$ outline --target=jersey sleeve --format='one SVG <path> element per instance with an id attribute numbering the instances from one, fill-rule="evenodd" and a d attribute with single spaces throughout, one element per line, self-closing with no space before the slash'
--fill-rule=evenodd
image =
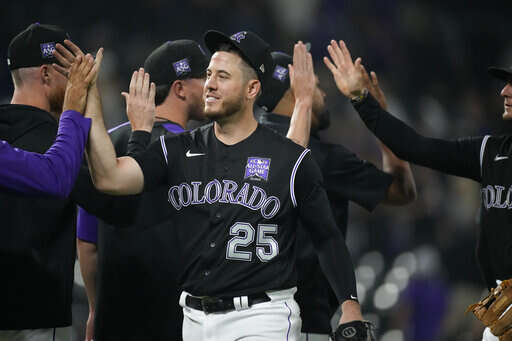
<path id="1" fill-rule="evenodd" d="M 323 171 L 325 188 L 327 189 L 330 196 L 355 202 L 370 211 L 374 209 L 386 196 L 393 179 L 391 175 L 380 170 L 371 163 L 360 159 L 353 153 L 339 145 L 333 145 L 330 149 Z"/>
<path id="2" fill-rule="evenodd" d="M 176 137 L 167 138 L 164 136 L 160 136 L 160 138 L 149 145 L 149 147 L 145 151 L 131 156 L 139 163 L 144 175 L 144 191 L 151 191 L 166 183 L 168 174 L 168 165 L 172 163 L 176 154 L 177 149 L 179 149 Z"/>
<path id="3" fill-rule="evenodd" d="M 453 140 L 447 140 L 425 137 L 419 134 L 413 129 L 384 110 L 380 106 L 369 93 L 367 98 L 360 102 L 353 105 L 366 125 L 373 133 L 401 159 L 449 174 L 468 178 L 481 182 L 481 151 L 483 143 L 483 137 L 470 137 Z"/>
<path id="4" fill-rule="evenodd" d="M 151 133 L 144 131 L 138 131 L 140 130 L 132 132 L 128 141 L 127 150 L 127 156 L 133 156 L 145 151 L 150 143 L 151 137 Z"/>
<path id="5" fill-rule="evenodd" d="M 295 165 L 297 169 L 293 180 L 295 197 L 301 221 L 311 237 L 315 249 L 318 255 L 320 264 L 335 293 L 339 303 L 357 297 L 354 269 L 350 255 L 341 232 L 336 225 L 325 190 L 322 186 L 322 176 L 319 167 L 306 149 L 299 165 Z"/>
<path id="6" fill-rule="evenodd" d="M 45 154 L 41 154 L 25 151 L 12 147 L 5 141 L 0 141 L 0 186 L 23 193 L 32 194 L 47 194 L 62 197 L 67 197 L 71 191 L 76 177 L 79 171 L 91 123 L 90 119 L 83 117 L 80 113 L 69 110 L 61 115 L 57 136 L 55 142 Z"/>

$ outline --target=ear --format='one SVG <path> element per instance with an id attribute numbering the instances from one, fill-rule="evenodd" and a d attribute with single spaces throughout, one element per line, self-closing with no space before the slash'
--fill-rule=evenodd
<path id="1" fill-rule="evenodd" d="M 186 93 L 183 81 L 179 80 L 175 80 L 171 86 L 171 92 L 177 97 L 182 100 L 185 100 L 186 98 Z"/>
<path id="2" fill-rule="evenodd" d="M 259 80 L 254 79 L 248 81 L 247 92 L 247 97 L 250 99 L 254 99 L 259 93 L 261 89 L 261 84 Z"/>
<path id="3" fill-rule="evenodd" d="M 44 64 L 40 66 L 39 71 L 41 82 L 46 85 L 48 85 L 50 82 L 50 74 L 49 65 Z"/>

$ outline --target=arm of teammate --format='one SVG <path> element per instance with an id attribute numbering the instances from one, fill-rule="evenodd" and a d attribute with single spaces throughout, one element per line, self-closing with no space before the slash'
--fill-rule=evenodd
<path id="1" fill-rule="evenodd" d="M 409 163 L 398 158 L 386 145 L 379 141 L 379 145 L 382 157 L 382 168 L 384 172 L 393 176 L 393 181 L 388 188 L 386 195 L 382 203 L 392 205 L 405 205 L 415 200 L 417 195 L 415 181 Z M 372 71 L 370 77 L 361 63 L 361 70 L 366 87 L 384 110 L 387 110 L 387 99 L 379 84 L 376 73 Z"/>
<path id="2" fill-rule="evenodd" d="M 386 146 L 390 148 L 397 157 L 407 161 L 453 175 L 466 177 L 479 182 L 481 178 L 480 171 L 480 149 L 483 138 L 467 138 L 451 141 L 424 137 L 405 124 L 388 113 L 383 109 L 371 94 L 367 94 L 361 69 L 360 58 L 353 62 L 349 51 L 342 40 L 339 44 L 333 40 L 327 49 L 333 61 L 324 56 L 324 61 L 334 77 L 337 87 L 346 97 L 354 99 L 354 106 L 367 126 Z"/>
<path id="3" fill-rule="evenodd" d="M 61 197 L 67 197 L 72 188 L 80 166 L 91 122 L 87 119 L 82 117 L 80 113 L 84 111 L 88 87 L 94 74 L 93 61 L 91 55 L 78 59 L 71 67 L 67 84 L 63 107 L 64 113 L 61 115 L 57 137 L 54 143 L 45 154 L 41 154 L 24 151 L 12 147 L 5 141 L 0 142 L 0 162 L 2 166 L 0 170 L 0 186 L 25 193 L 38 194 L 44 193 Z"/>
<path id="4" fill-rule="evenodd" d="M 303 43 L 300 41 L 294 46 L 293 65 L 289 65 L 290 85 L 295 98 L 295 104 L 290 123 L 290 126 L 288 130 L 287 137 L 296 143 L 304 147 L 308 146 L 310 134 L 313 97 L 316 82 L 313 67 L 312 57 Z"/>
<path id="5" fill-rule="evenodd" d="M 96 86 L 92 86 L 89 95 L 90 99 L 87 104 L 86 115 L 90 114 L 93 118 L 88 147 L 86 153 L 88 160 L 92 179 L 94 184 L 100 191 L 112 194 L 119 195 L 136 194 L 142 192 L 144 185 L 144 175 L 138 163 L 131 157 L 124 157 L 116 158 L 115 151 L 104 125 L 99 92 Z M 137 112 L 141 115 L 154 116 L 154 107 L 155 85 L 149 81 L 149 74 L 145 73 L 143 69 L 138 70 L 140 71 L 135 71 L 130 82 L 130 96 L 133 95 L 134 103 L 139 104 L 143 108 L 150 109 Z"/>
<path id="6" fill-rule="evenodd" d="M 319 168 L 311 157 L 309 152 L 305 150 L 305 155 L 299 166 L 291 188 L 292 196 L 292 202 L 295 195 L 301 223 L 307 228 L 318 256 L 321 267 L 335 293 L 343 313 L 340 324 L 354 320 L 363 320 L 357 298 L 356 283 L 353 264 L 343 237 L 334 220 L 326 193 L 322 185 L 322 176 Z"/>

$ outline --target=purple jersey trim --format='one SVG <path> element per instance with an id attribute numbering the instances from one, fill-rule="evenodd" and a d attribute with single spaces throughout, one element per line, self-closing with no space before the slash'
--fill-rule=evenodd
<path id="1" fill-rule="evenodd" d="M 92 121 L 75 111 L 69 110 L 62 113 L 59 124 L 58 132 L 55 142 L 45 154 L 41 154 L 25 151 L 12 147 L 5 141 L 0 141 L 0 186 L 12 190 L 28 194 L 47 194 L 60 197 L 67 197 L 72 189 L 82 161 L 83 153 Z"/>
<path id="2" fill-rule="evenodd" d="M 286 302 L 285 303 L 285 304 L 288 310 L 289 310 L 288 321 L 288 327 L 286 339 L 288 341 L 289 339 L 289 335 L 291 328 L 291 321 L 290 319 L 292 312 L 289 306 L 288 306 Z"/>
<path id="3" fill-rule="evenodd" d="M 294 185 L 296 173 L 299 166 L 305 156 L 310 150 L 311 149 L 305 149 L 301 154 L 295 164 L 292 171 L 290 179 L 290 194 L 293 206 L 297 208 L 297 203 L 294 190 Z"/>
<path id="4" fill-rule="evenodd" d="M 107 130 L 109 131 L 106 131 L 110 134 L 112 132 L 120 128 L 131 124 L 130 123 L 129 121 L 122 123 Z"/>
<path id="5" fill-rule="evenodd" d="M 182 127 L 176 124 L 172 123 L 165 123 L 161 125 L 166 129 L 166 130 L 175 134 L 179 134 L 185 131 Z"/>
<path id="6" fill-rule="evenodd" d="M 77 238 L 81 240 L 96 244 L 97 244 L 97 237 L 98 221 L 95 216 L 90 214 L 82 208 L 78 206 L 77 227 Z"/>

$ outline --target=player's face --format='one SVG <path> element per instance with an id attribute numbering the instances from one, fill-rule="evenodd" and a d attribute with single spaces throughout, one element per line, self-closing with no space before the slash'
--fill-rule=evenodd
<path id="1" fill-rule="evenodd" d="M 189 118 L 195 120 L 200 121 L 204 120 L 204 103 L 203 92 L 205 81 L 205 77 L 201 78 L 196 78 L 186 79 L 185 81 L 187 88 L 188 106 L 188 110 Z"/>
<path id="2" fill-rule="evenodd" d="M 47 87 L 48 91 L 47 91 L 50 108 L 50 112 L 58 114 L 62 113 L 62 109 L 67 82 L 67 78 L 55 70 L 52 66 L 48 66 L 49 81 Z"/>
<path id="3" fill-rule="evenodd" d="M 507 83 L 501 92 L 501 96 L 504 97 L 504 108 L 503 119 L 506 120 L 512 120 L 512 81 L 508 83 Z"/>
<path id="4" fill-rule="evenodd" d="M 325 99 L 326 95 L 324 91 L 320 87 L 318 77 L 316 77 L 316 86 L 313 98 L 312 116 L 311 127 L 312 131 L 314 132 L 325 129 L 329 126 L 330 122 L 330 117 L 329 113 L 326 109 Z"/>
<path id="5" fill-rule="evenodd" d="M 245 82 L 242 71 L 239 65 L 241 58 L 236 54 L 227 52 L 219 51 L 212 56 L 207 72 L 203 95 L 205 103 L 205 116 L 210 119 L 215 120 L 231 116 L 242 109 L 244 101 L 243 95 Z"/>

